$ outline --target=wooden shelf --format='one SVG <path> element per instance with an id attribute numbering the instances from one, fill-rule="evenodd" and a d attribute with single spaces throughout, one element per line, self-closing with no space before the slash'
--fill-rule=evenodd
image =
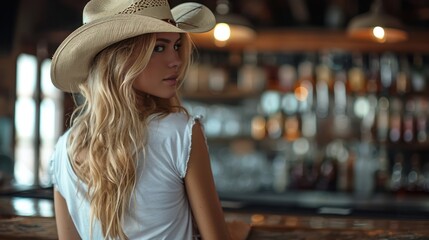
<path id="1" fill-rule="evenodd" d="M 306 51 L 337 50 L 373 52 L 383 52 L 387 51 L 413 53 L 429 53 L 429 46 L 428 42 L 429 36 L 429 31 L 413 31 L 409 32 L 409 38 L 407 41 L 398 43 L 380 43 L 368 41 L 351 39 L 345 31 L 320 29 L 302 30 L 274 29 L 259 31 L 256 38 L 253 41 L 245 43 L 232 43 L 224 47 L 217 47 L 211 39 L 211 35 L 207 34 L 193 34 L 192 37 L 197 47 L 210 49 L 227 50 L 246 50 L 269 51 L 283 51 L 287 52 Z"/>

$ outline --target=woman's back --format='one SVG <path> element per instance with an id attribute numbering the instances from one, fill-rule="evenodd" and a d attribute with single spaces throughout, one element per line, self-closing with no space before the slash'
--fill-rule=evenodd
<path id="1" fill-rule="evenodd" d="M 195 122 L 195 118 L 188 118 L 184 113 L 172 113 L 164 118 L 151 121 L 149 125 L 148 141 L 145 149 L 144 160 L 140 159 L 137 171 L 137 180 L 135 192 L 131 197 L 130 212 L 124 220 L 123 225 L 125 232 L 130 239 L 149 239 L 162 236 L 166 239 L 173 239 L 178 236 L 184 236 L 184 239 L 191 239 L 192 233 L 192 216 L 184 187 L 184 183 L 191 146 L 192 128 Z M 53 159 L 52 168 L 55 184 L 59 191 L 66 200 L 70 214 L 80 235 L 84 239 L 89 238 L 90 213 L 89 204 L 84 197 L 88 189 L 77 178 L 67 156 L 66 145 L 69 131 L 59 141 Z M 100 226 L 97 221 L 92 234 L 94 239 L 102 238 Z"/>

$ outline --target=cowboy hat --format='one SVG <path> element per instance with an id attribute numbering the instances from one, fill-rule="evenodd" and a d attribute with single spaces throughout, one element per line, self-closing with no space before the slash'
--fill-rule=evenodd
<path id="1" fill-rule="evenodd" d="M 79 91 L 79 84 L 86 81 L 88 75 L 90 63 L 97 54 L 106 47 L 122 40 L 147 33 L 168 32 L 205 32 L 211 30 L 215 24 L 215 18 L 212 12 L 202 4 L 191 2 L 180 4 L 171 10 L 167 0 L 91 0 L 86 5 L 83 11 L 83 25 L 71 33 L 60 45 L 54 54 L 52 59 L 51 70 L 51 78 L 54 85 L 61 90 L 74 93 Z"/>

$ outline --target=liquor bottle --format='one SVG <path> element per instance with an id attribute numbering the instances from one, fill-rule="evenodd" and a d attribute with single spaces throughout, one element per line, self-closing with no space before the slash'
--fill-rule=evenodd
<path id="1" fill-rule="evenodd" d="M 347 74 L 345 70 L 340 70 L 335 73 L 335 78 L 333 90 L 334 100 L 334 122 L 333 127 L 334 131 L 337 136 L 344 136 L 348 135 L 351 129 L 351 120 L 347 113 L 347 110 L 349 101 L 347 93 L 347 85 L 346 87 L 347 79 Z"/>
<path id="2" fill-rule="evenodd" d="M 229 81 L 228 76 L 229 78 L 228 72 L 224 64 L 227 61 L 224 53 L 217 53 L 215 54 L 214 54 L 212 59 L 211 64 L 212 65 L 208 73 L 208 89 L 213 92 L 219 92 L 223 91 L 226 87 L 226 86 Z"/>
<path id="3" fill-rule="evenodd" d="M 367 76 L 366 89 L 366 94 L 369 104 L 370 108 L 368 114 L 364 116 L 362 122 L 363 130 L 363 134 L 368 136 L 365 137 L 371 140 L 375 138 L 377 125 L 376 119 L 380 116 L 380 117 L 384 118 L 384 122 L 388 118 L 388 114 L 380 113 L 377 111 L 378 99 L 380 92 L 381 87 L 380 78 L 380 59 L 379 54 L 373 53 L 368 56 Z"/>
<path id="4" fill-rule="evenodd" d="M 260 63 L 261 67 L 265 73 L 266 77 L 266 89 L 277 90 L 279 89 L 279 83 L 278 66 L 279 68 L 278 58 L 277 54 L 273 53 L 264 53 L 259 55 L 261 60 Z"/>
<path id="5" fill-rule="evenodd" d="M 311 145 L 308 140 L 302 138 L 298 140 L 299 144 L 305 144 L 306 146 L 297 153 L 295 158 L 291 167 L 291 177 L 290 186 L 295 189 L 304 190 L 314 189 L 317 178 L 317 173 L 314 168 L 314 151 Z"/>
<path id="6" fill-rule="evenodd" d="M 313 109 L 314 91 L 314 65 L 311 56 L 307 57 L 300 62 L 298 66 L 298 79 L 294 90 L 295 98 L 299 101 L 298 112 L 302 113 Z"/>
<path id="7" fill-rule="evenodd" d="M 301 132 L 302 136 L 308 139 L 313 139 L 315 136 L 316 138 L 317 130 L 317 117 L 315 113 L 311 111 L 308 111 L 308 112 L 301 114 Z"/>
<path id="8" fill-rule="evenodd" d="M 305 176 L 305 163 L 303 158 L 301 157 L 303 156 L 297 156 L 294 160 L 290 167 L 290 188 L 298 190 L 303 189 L 303 180 Z"/>
<path id="9" fill-rule="evenodd" d="M 196 75 L 194 75 L 193 79 L 190 84 L 195 85 L 197 85 L 197 89 L 198 91 L 207 92 L 209 89 L 209 74 L 211 70 L 211 59 L 212 61 L 211 53 L 206 52 L 201 54 L 201 60 L 193 67 L 196 68 Z M 192 70 L 195 71 L 195 69 Z M 197 84 L 194 83 L 197 82 Z"/>
<path id="10" fill-rule="evenodd" d="M 228 72 L 228 76 L 229 82 L 227 86 L 228 89 L 236 89 L 238 78 L 238 74 L 239 70 L 243 63 L 243 57 L 240 51 L 232 51 L 228 53 L 227 66 L 225 66 Z"/>
<path id="11" fill-rule="evenodd" d="M 425 185 L 425 180 L 421 170 L 421 159 L 419 154 L 418 153 L 414 153 L 410 158 L 410 163 L 411 167 L 410 170 L 407 175 L 407 191 L 414 192 L 419 192 L 423 190 Z"/>
<path id="12" fill-rule="evenodd" d="M 332 159 L 334 159 L 337 166 L 337 175 L 336 188 L 338 191 L 347 192 L 351 191 L 353 188 L 353 162 L 354 160 L 353 155 L 342 140 L 336 140 L 332 142 L 327 146 L 327 153 L 331 154 Z"/>
<path id="13" fill-rule="evenodd" d="M 396 93 L 392 91 L 393 85 L 395 78 L 395 76 L 397 76 L 399 65 L 398 67 L 398 62 L 396 56 L 392 53 L 388 52 L 383 54 L 382 53 L 380 60 L 380 79 L 382 88 L 381 90 L 383 95 L 388 95 L 392 94 Z"/>
<path id="14" fill-rule="evenodd" d="M 293 91 L 293 89 L 296 83 L 297 79 L 297 70 L 295 66 L 294 65 L 294 59 L 292 55 L 288 54 L 285 54 L 280 56 L 279 64 L 280 64 L 277 75 L 278 75 L 279 86 L 278 87 L 281 92 L 289 92 Z"/>
<path id="15" fill-rule="evenodd" d="M 327 62 L 328 61 L 326 53 L 321 53 L 320 58 L 320 63 L 316 67 L 316 84 L 316 111 L 319 117 L 323 118 L 327 117 L 329 113 L 330 101 L 330 92 L 332 88 L 333 84 L 333 74 Z"/>
<path id="16" fill-rule="evenodd" d="M 286 116 L 284 122 L 284 131 L 283 135 L 285 139 L 289 141 L 293 141 L 301 137 L 301 126 L 299 117 L 297 115 L 294 115 L 290 116 Z"/>
<path id="17" fill-rule="evenodd" d="M 268 137 L 272 139 L 278 139 L 282 137 L 283 136 L 284 120 L 283 114 L 281 112 L 277 112 L 268 117 L 268 119 L 266 125 Z"/>
<path id="18" fill-rule="evenodd" d="M 290 179 L 290 161 L 285 155 L 281 154 L 277 154 L 274 159 L 272 168 L 273 172 L 273 188 L 275 192 L 281 193 L 285 191 L 288 188 Z"/>
<path id="19" fill-rule="evenodd" d="M 390 181 L 390 187 L 393 192 L 398 192 L 402 191 L 405 183 L 405 179 L 404 164 L 404 156 L 402 152 L 397 152 L 394 156 L 394 160 Z"/>
<path id="20" fill-rule="evenodd" d="M 388 157 L 387 150 L 385 145 L 381 145 L 379 148 L 378 154 L 377 159 L 378 157 L 378 164 L 375 175 L 375 188 L 376 192 L 384 192 L 388 190 L 389 188 L 389 177 L 390 175 L 388 167 Z"/>
<path id="21" fill-rule="evenodd" d="M 419 143 L 423 143 L 427 142 L 428 138 L 428 118 L 426 114 L 419 111 L 415 111 L 417 112 L 416 117 L 416 136 L 417 140 Z"/>
<path id="22" fill-rule="evenodd" d="M 203 91 L 207 90 L 208 86 L 208 78 L 209 58 L 210 58 L 209 54 L 201 52 L 201 54 L 197 56 L 195 56 L 195 59 L 190 66 L 188 72 L 187 76 L 183 84 L 183 90 L 187 93 L 193 93 L 199 91 Z"/>
<path id="23" fill-rule="evenodd" d="M 347 80 L 347 75 L 345 71 L 343 70 L 339 70 L 341 71 L 336 72 L 335 77 L 334 87 L 333 91 L 334 95 L 334 113 L 337 115 L 343 115 L 347 113 L 347 105 L 348 101 L 347 94 L 347 86 L 346 88 Z"/>
<path id="24" fill-rule="evenodd" d="M 365 198 L 369 197 L 373 193 L 375 189 L 375 185 L 374 178 L 376 167 L 376 161 L 373 154 L 374 150 L 374 146 L 370 143 L 365 141 L 361 141 L 358 145 L 357 158 L 355 163 L 354 176 L 354 190 L 357 197 Z"/>
<path id="25" fill-rule="evenodd" d="M 253 117 L 251 121 L 251 134 L 252 138 L 257 139 L 255 140 L 260 140 L 264 139 L 267 135 L 266 128 L 266 120 L 264 116 L 260 115 L 257 115 Z"/>
<path id="26" fill-rule="evenodd" d="M 366 81 L 365 76 L 363 59 L 362 54 L 356 53 L 354 53 L 352 60 L 352 66 L 348 71 L 348 88 L 350 92 L 354 95 L 363 95 L 365 92 Z"/>
<path id="27" fill-rule="evenodd" d="M 411 87 L 410 78 L 410 69 L 408 60 L 406 56 L 401 56 L 399 70 L 396 76 L 396 93 L 400 95 L 406 94 L 410 91 Z"/>
<path id="28" fill-rule="evenodd" d="M 333 156 L 328 153 L 325 153 L 324 157 L 321 163 L 320 162 L 318 177 L 316 185 L 316 189 L 320 190 L 329 191 L 336 191 L 337 189 L 338 171 L 337 161 Z"/>
<path id="29" fill-rule="evenodd" d="M 402 102 L 399 98 L 393 97 L 390 102 L 391 106 L 390 110 L 389 129 L 389 138 L 390 142 L 395 143 L 399 143 L 402 138 L 402 115 L 403 109 Z"/>
<path id="30" fill-rule="evenodd" d="M 376 119 L 376 133 L 377 139 L 382 143 L 386 142 L 388 140 L 389 130 L 389 115 L 390 103 L 388 98 L 386 97 L 380 97 L 378 100 L 378 107 Z"/>
<path id="31" fill-rule="evenodd" d="M 407 99 L 405 103 L 405 110 L 403 114 L 403 121 L 402 119 L 403 125 L 403 132 L 402 137 L 403 135 L 403 141 L 406 143 L 410 143 L 414 142 L 415 138 L 416 129 L 415 124 L 415 110 L 416 108 L 414 99 Z"/>
<path id="32" fill-rule="evenodd" d="M 265 89 L 267 79 L 265 71 L 258 65 L 258 53 L 253 51 L 246 51 L 243 56 L 243 64 L 238 71 L 238 75 L 237 88 L 242 91 L 247 92 L 261 91 Z"/>
<path id="33" fill-rule="evenodd" d="M 421 55 L 419 54 L 415 54 L 413 58 L 413 64 L 411 70 L 411 79 L 412 91 L 420 93 L 426 91 L 427 87 L 427 76 L 425 72 L 425 67 L 423 64 L 423 59 Z"/>
<path id="34" fill-rule="evenodd" d="M 369 55 L 369 63 L 368 70 L 366 87 L 366 91 L 368 94 L 377 95 L 379 92 L 381 87 L 380 86 L 380 59 L 378 55 L 374 53 Z"/>

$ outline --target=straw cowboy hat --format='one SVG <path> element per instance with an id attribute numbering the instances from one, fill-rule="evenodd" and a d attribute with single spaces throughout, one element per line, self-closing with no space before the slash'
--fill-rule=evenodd
<path id="1" fill-rule="evenodd" d="M 215 24 L 215 18 L 212 12 L 206 7 L 198 3 L 189 2 L 181 4 L 171 10 L 167 0 L 92 0 L 88 2 L 83 11 L 83 25 L 71 33 L 60 45 L 53 56 L 51 67 L 51 78 L 54 85 L 58 88 L 66 92 L 79 92 L 78 85 L 87 79 L 90 64 L 96 54 L 108 46 L 119 41 L 146 33 L 169 32 L 205 32 L 211 30 Z"/>

